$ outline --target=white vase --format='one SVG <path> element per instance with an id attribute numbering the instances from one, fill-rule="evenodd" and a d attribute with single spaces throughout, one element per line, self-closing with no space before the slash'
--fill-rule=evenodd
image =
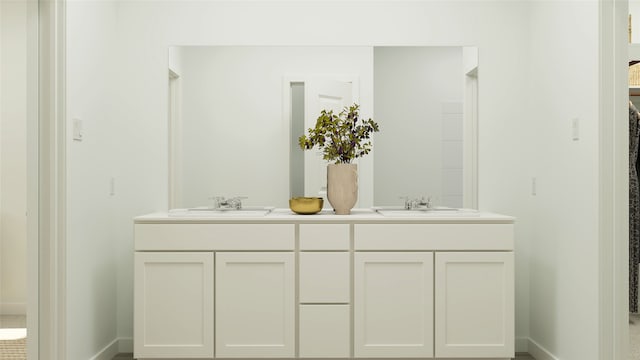
<path id="1" fill-rule="evenodd" d="M 357 164 L 329 164 L 327 167 L 327 198 L 337 215 L 349 215 L 351 210 L 356 204 L 358 195 L 357 172 Z"/>

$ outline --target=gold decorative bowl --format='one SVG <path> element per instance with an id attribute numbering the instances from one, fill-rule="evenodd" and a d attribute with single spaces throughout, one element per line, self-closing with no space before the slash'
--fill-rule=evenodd
<path id="1" fill-rule="evenodd" d="M 322 210 L 323 204 L 323 198 L 319 197 L 297 197 L 289 199 L 289 203 L 290 209 L 294 212 L 298 214 L 306 215 L 313 214 L 317 213 Z"/>

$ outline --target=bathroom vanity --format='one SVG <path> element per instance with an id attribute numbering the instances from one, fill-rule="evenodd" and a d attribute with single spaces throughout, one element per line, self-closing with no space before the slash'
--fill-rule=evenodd
<path id="1" fill-rule="evenodd" d="M 370 210 L 353 210 L 351 215 L 341 216 L 326 212 L 314 215 L 297 215 L 286 209 L 276 209 L 264 216 L 196 213 L 178 217 L 168 212 L 135 217 L 134 358 L 402 358 L 509 359 L 514 356 L 514 219 L 508 216 L 474 212 L 384 215 Z"/>

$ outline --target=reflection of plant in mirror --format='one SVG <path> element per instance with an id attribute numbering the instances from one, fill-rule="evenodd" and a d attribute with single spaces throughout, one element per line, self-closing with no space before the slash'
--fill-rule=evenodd
<path id="1" fill-rule="evenodd" d="M 378 124 L 371 119 L 363 120 L 359 118 L 359 104 L 354 104 L 348 108 L 346 106 L 338 115 L 334 114 L 332 110 L 322 110 L 314 128 L 308 129 L 309 136 L 302 135 L 299 139 L 299 144 L 302 149 L 307 150 L 311 149 L 317 145 L 323 152 L 323 160 L 334 161 L 336 164 L 341 163 L 351 163 L 354 159 L 364 156 L 370 152 L 372 145 L 370 138 L 372 132 L 379 132 Z"/>

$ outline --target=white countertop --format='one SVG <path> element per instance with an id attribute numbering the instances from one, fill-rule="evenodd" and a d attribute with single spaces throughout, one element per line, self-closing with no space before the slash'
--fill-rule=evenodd
<path id="1" fill-rule="evenodd" d="M 350 215 L 335 215 L 332 210 L 325 209 L 314 215 L 301 215 L 294 213 L 289 208 L 277 208 L 265 215 L 235 215 L 231 213 L 219 214 L 209 213 L 202 211 L 176 211 L 153 213 L 133 218 L 136 224 L 153 223 L 514 223 L 515 217 L 466 209 L 453 212 L 444 211 L 440 212 L 436 211 L 417 215 L 408 215 L 398 214 L 391 216 L 385 216 L 371 209 L 353 209 Z"/>

